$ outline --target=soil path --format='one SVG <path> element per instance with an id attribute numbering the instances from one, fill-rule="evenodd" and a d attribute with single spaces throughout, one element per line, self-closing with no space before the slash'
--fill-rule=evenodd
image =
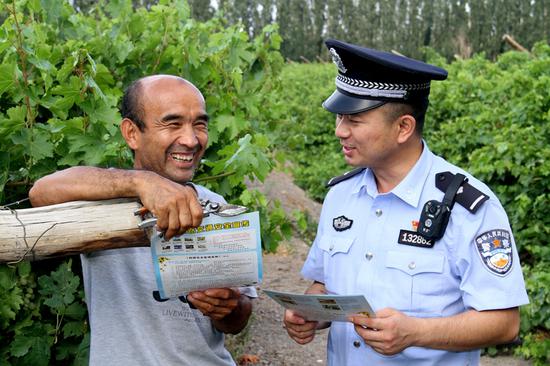
<path id="1" fill-rule="evenodd" d="M 252 365 L 297 366 L 326 365 L 326 343 L 328 330 L 319 331 L 312 342 L 304 346 L 299 345 L 290 339 L 287 334 L 282 322 L 283 311 L 281 307 L 261 292 L 262 288 L 302 293 L 310 282 L 301 278 L 300 271 L 309 250 L 309 245 L 299 238 L 294 237 L 278 246 L 277 254 L 263 254 L 263 280 L 259 291 L 259 297 L 254 303 L 254 313 L 246 331 L 239 335 L 227 337 L 227 346 L 239 360 L 244 354 L 258 357 L 249 363 L 241 359 L 241 364 Z M 294 210 L 306 210 L 316 222 L 320 213 L 321 205 L 307 197 L 303 190 L 296 186 L 289 175 L 281 172 L 273 172 L 263 184 L 251 183 L 248 187 L 260 189 L 269 199 L 280 201 L 284 210 L 290 214 Z M 532 364 L 526 361 L 511 357 L 482 357 L 481 366 L 527 366 Z"/>

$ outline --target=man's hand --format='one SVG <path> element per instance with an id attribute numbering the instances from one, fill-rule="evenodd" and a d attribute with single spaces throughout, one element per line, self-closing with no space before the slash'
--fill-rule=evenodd
<path id="1" fill-rule="evenodd" d="M 359 336 L 361 336 L 366 344 L 370 346 L 377 352 L 384 355 L 393 355 L 398 353 L 412 345 L 416 319 L 408 316 L 403 313 L 393 309 L 385 308 L 376 313 L 376 318 L 371 318 L 366 316 L 358 315 L 349 318 L 349 321 L 355 325 L 355 329 Z"/>
<path id="2" fill-rule="evenodd" d="M 480 311 L 470 310 L 448 317 L 442 317 L 420 318 L 408 316 L 403 313 L 393 309 L 387 308 L 377 311 L 375 319 L 357 315 L 347 319 L 355 325 L 356 332 L 363 338 L 364 342 L 378 352 L 385 355 L 392 355 L 400 352 L 408 347 L 414 346 L 453 351 L 465 351 L 510 342 L 517 338 L 519 330 L 520 319 L 518 307 L 504 309 Z"/>
<path id="3" fill-rule="evenodd" d="M 285 310 L 284 318 L 283 321 L 288 334 L 292 339 L 298 343 L 303 345 L 311 342 L 314 338 L 316 330 L 318 326 L 318 321 L 307 321 L 302 317 L 297 314 L 291 310 Z"/>
<path id="4" fill-rule="evenodd" d="M 232 313 L 235 308 L 239 305 L 239 301 L 241 294 L 238 289 L 226 288 L 214 288 L 212 289 L 208 289 L 204 291 L 194 291 L 189 293 L 187 299 L 199 310 L 206 316 L 216 320 L 220 320 Z"/>
<path id="5" fill-rule="evenodd" d="M 157 226 L 160 231 L 164 232 L 164 237 L 167 241 L 174 236 L 181 235 L 189 228 L 199 226 L 203 218 L 203 212 L 195 191 L 192 187 L 179 184 L 162 177 L 154 173 L 148 172 L 142 172 L 143 174 L 138 184 L 137 188 L 141 202 L 151 213 L 157 217 Z"/>
<path id="6" fill-rule="evenodd" d="M 239 289 L 233 288 L 213 288 L 202 291 L 194 291 L 189 293 L 187 297 L 188 301 L 192 304 L 206 316 L 210 317 L 215 328 L 221 332 L 235 334 L 239 333 L 246 325 L 252 311 L 252 303 L 249 297 L 240 293 Z"/>
<path id="7" fill-rule="evenodd" d="M 330 322 L 307 321 L 292 310 L 286 310 L 284 316 L 283 321 L 288 334 L 293 340 L 302 345 L 311 342 L 314 338 L 316 329 L 325 329 L 330 326 Z M 314 281 L 305 292 L 307 294 L 326 294 L 326 289 L 323 283 L 316 281 Z"/>

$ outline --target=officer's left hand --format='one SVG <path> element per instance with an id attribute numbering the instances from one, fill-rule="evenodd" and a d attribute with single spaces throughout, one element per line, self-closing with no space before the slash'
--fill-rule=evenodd
<path id="1" fill-rule="evenodd" d="M 393 355 L 412 345 L 415 326 L 415 318 L 410 317 L 394 309 L 389 308 L 385 308 L 376 312 L 376 317 L 372 318 L 364 316 L 358 315 L 349 318 L 348 320 L 354 324 L 356 332 L 361 336 L 366 344 L 372 347 L 375 351 L 384 355 Z"/>
<path id="2" fill-rule="evenodd" d="M 241 294 L 239 290 L 235 288 L 213 288 L 202 291 L 193 291 L 188 294 L 187 299 L 191 303 L 206 316 L 216 320 L 220 320 L 233 312 L 233 310 L 239 306 L 239 301 Z"/>

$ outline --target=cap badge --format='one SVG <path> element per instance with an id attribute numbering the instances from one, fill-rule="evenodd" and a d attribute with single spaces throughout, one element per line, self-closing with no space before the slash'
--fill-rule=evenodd
<path id="1" fill-rule="evenodd" d="M 498 275 L 503 276 L 510 272 L 513 262 L 511 235 L 507 230 L 500 229 L 488 231 L 480 235 L 474 240 L 480 257 L 488 270 Z"/>
<path id="2" fill-rule="evenodd" d="M 344 231 L 352 227 L 353 221 L 342 215 L 333 219 L 333 228 L 337 231 Z"/>
<path id="3" fill-rule="evenodd" d="M 345 73 L 347 72 L 347 68 L 344 65 L 340 57 L 334 48 L 330 48 L 330 52 L 334 63 L 337 67 L 340 72 Z"/>

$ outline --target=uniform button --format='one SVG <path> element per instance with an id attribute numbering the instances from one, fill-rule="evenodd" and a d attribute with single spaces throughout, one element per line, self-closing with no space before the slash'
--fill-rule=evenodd
<path id="1" fill-rule="evenodd" d="M 353 345 L 355 348 L 359 348 L 360 346 L 360 342 L 357 340 L 356 339 L 353 343 Z"/>
<path id="2" fill-rule="evenodd" d="M 368 251 L 365 255 L 365 258 L 370 261 L 373 257 L 373 253 L 369 252 Z"/>
<path id="3" fill-rule="evenodd" d="M 408 266 L 410 268 L 408 269 L 414 270 L 416 267 L 416 265 L 414 261 L 412 262 L 410 262 Z"/>
<path id="4" fill-rule="evenodd" d="M 334 245 L 332 243 L 329 248 L 329 251 L 332 251 L 334 249 Z"/>
<path id="5" fill-rule="evenodd" d="M 382 215 L 383 211 L 381 209 L 377 209 L 375 212 L 376 216 L 379 217 Z"/>

